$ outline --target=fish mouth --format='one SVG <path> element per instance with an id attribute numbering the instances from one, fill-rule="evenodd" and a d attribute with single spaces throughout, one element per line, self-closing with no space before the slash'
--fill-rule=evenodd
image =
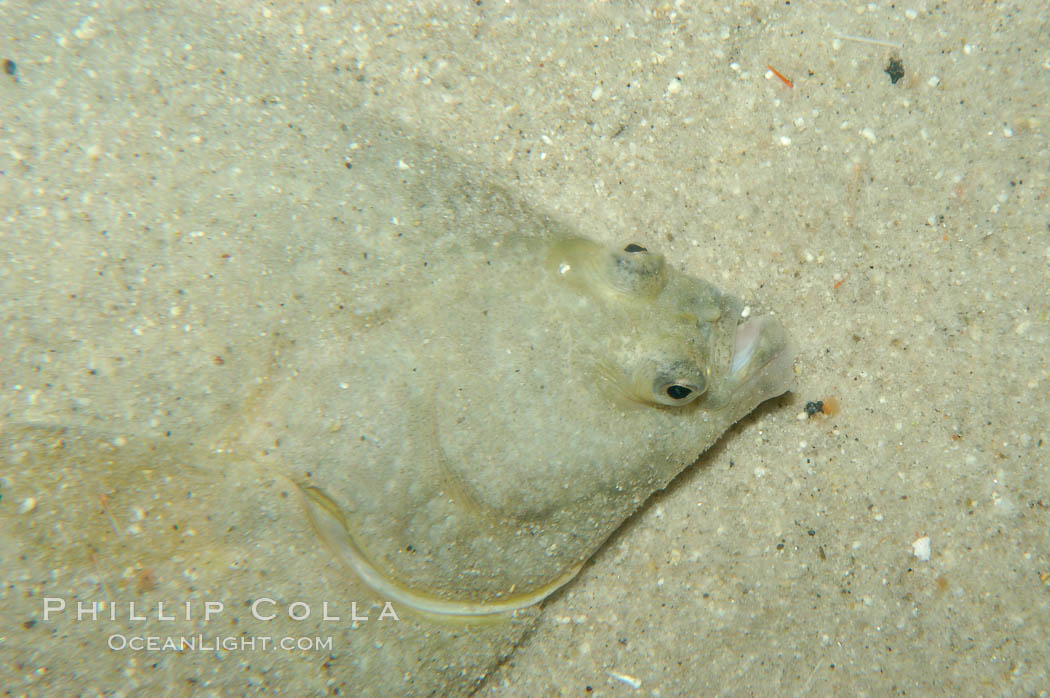
<path id="1" fill-rule="evenodd" d="M 759 402 L 784 393 L 792 387 L 794 380 L 794 355 L 783 327 L 775 318 L 766 315 L 747 319 L 736 326 L 733 343 L 733 352 L 728 379 L 733 394 L 745 389 L 757 397 Z"/>

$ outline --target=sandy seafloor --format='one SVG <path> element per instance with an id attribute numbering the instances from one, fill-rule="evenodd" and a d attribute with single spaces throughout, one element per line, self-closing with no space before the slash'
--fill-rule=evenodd
<path id="1" fill-rule="evenodd" d="M 479 695 L 1046 695 L 1050 688 L 1050 371 L 1047 359 L 1050 262 L 1050 8 L 1036 2 L 729 3 L 483 2 L 472 3 L 229 3 L 222 13 L 207 4 L 130 9 L 115 3 L 0 3 L 0 57 L 15 60 L 16 73 L 0 75 L 0 262 L 10 294 L 34 224 L 62 230 L 95 220 L 136 220 L 111 198 L 82 195 L 94 164 L 128 188 L 158 178 L 158 203 L 208 168 L 207 153 L 269 153 L 267 134 L 236 127 L 197 133 L 197 112 L 175 113 L 155 137 L 199 156 L 144 163 L 120 147 L 127 133 L 108 133 L 76 115 L 135 108 L 120 102 L 120 83 L 148 64 L 159 99 L 236 60 L 245 98 L 262 99 L 275 74 L 318 90 L 365 89 L 371 108 L 498 176 L 524 199 L 610 245 L 632 241 L 663 252 L 671 264 L 775 312 L 791 331 L 798 350 L 796 390 L 747 418 L 625 525 L 571 584 L 546 603 L 535 626 L 478 688 Z M 134 671 L 92 675 L 103 646 L 57 640 L 21 616 L 4 618 L 2 686 L 13 695 L 40 692 L 78 662 L 85 691 L 133 692 Z M 6 373 L 1 403 L 5 421 L 62 417 L 65 402 L 30 401 Z M 265 186 L 266 175 L 248 166 L 223 174 L 232 192 Z M 367 677 L 342 676 L 329 666 L 328 691 L 351 694 Z M 836 398 L 838 414 L 804 419 L 806 401 Z M 3 573 L 7 609 L 26 596 L 10 566 Z M 155 33 L 172 19 L 200 32 L 192 42 Z M 258 221 L 257 235 L 280 236 L 295 216 Z M 28 341 L 5 320 L 4 357 Z M 244 681 L 243 690 L 273 691 L 281 680 L 266 676 Z M 120 53 L 126 36 L 148 37 L 149 51 Z M 202 95 L 200 111 L 221 112 L 227 94 Z M 34 514 L 16 497 L 4 496 L 9 517 Z M 179 657 L 166 659 L 174 677 L 180 662 L 220 663 L 220 658 Z M 143 246 L 173 232 L 143 224 Z M 27 649 L 37 644 L 51 660 L 26 664 Z M 895 85 L 886 71 L 892 57 L 905 72 Z M 293 562 L 286 573 L 309 579 L 310 567 Z M 207 687 L 184 682 L 170 685 L 174 695 Z M 928 536 L 929 559 L 917 558 L 915 543 Z M 318 690 L 289 677 L 286 691 Z M 221 209 L 219 195 L 200 206 Z"/>

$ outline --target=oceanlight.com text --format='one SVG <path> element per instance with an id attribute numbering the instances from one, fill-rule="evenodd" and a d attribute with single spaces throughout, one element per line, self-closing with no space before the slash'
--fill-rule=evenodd
<path id="1" fill-rule="evenodd" d="M 331 637 L 255 636 L 232 636 L 206 637 L 202 635 L 169 636 L 111 634 L 107 640 L 108 647 L 114 651 L 155 652 L 211 652 L 220 651 L 233 652 L 256 651 L 333 651 L 333 642 Z"/>

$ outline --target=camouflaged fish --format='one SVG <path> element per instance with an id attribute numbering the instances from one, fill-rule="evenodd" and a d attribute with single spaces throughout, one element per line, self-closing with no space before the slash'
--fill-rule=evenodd
<path id="1" fill-rule="evenodd" d="M 294 473 L 311 520 L 328 548 L 380 595 L 426 612 L 462 616 L 503 613 L 535 604 L 566 583 L 614 530 L 651 495 L 689 465 L 741 416 L 791 386 L 793 357 L 783 327 L 770 316 L 744 317 L 744 304 L 704 281 L 673 270 L 662 255 L 635 242 L 611 249 L 528 207 L 485 178 L 389 128 L 366 127 L 349 133 L 351 174 L 344 226 L 364 249 L 335 281 L 347 309 L 324 327 L 308 328 L 299 352 L 285 352 L 278 373 L 287 376 L 260 405 L 250 421 L 269 426 L 256 432 L 257 441 Z"/>

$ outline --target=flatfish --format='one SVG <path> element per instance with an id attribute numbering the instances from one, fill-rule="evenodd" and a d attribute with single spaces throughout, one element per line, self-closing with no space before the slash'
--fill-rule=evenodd
<path id="1" fill-rule="evenodd" d="M 0 262 L 3 362 L 0 372 L 0 561 L 5 572 L 5 660 L 30 692 L 272 691 L 421 695 L 467 692 L 515 648 L 548 595 L 571 580 L 613 531 L 742 416 L 792 385 L 792 351 L 776 319 L 686 273 L 633 231 L 618 231 L 619 245 L 599 244 L 500 184 L 497 177 L 432 144 L 367 105 L 367 89 L 334 88 L 310 68 L 282 60 L 256 61 L 271 48 L 251 32 L 218 33 L 208 10 L 157 10 L 137 19 L 153 33 L 118 31 L 101 17 L 99 38 L 56 53 L 47 41 L 36 60 L 28 47 L 18 84 L 8 81 L 11 126 L 0 134 L 5 159 L 3 256 Z M 135 641 L 197 640 L 196 651 L 134 650 Z M 21 37 L 49 36 L 59 30 L 28 15 L 18 19 Z M 84 68 L 139 66 L 121 79 Z M 295 640 L 291 649 L 266 652 L 263 638 Z M 186 60 L 186 52 L 203 44 L 212 60 Z"/>
<path id="2" fill-rule="evenodd" d="M 583 238 L 569 226 L 523 203 L 486 176 L 403 134 L 394 125 L 371 122 L 348 127 L 346 234 L 364 248 L 340 275 L 322 274 L 341 289 L 342 309 L 319 327 L 305 328 L 296 348 L 282 349 L 271 382 L 250 413 L 240 439 L 290 472 L 302 491 L 308 516 L 331 552 L 382 595 L 422 611 L 457 616 L 499 614 L 535 604 L 572 578 L 608 535 L 645 500 L 691 463 L 742 415 L 791 386 L 793 359 L 784 329 L 772 316 L 744 313 L 744 303 L 704 281 L 677 271 L 658 253 L 628 239 L 617 249 Z"/>

